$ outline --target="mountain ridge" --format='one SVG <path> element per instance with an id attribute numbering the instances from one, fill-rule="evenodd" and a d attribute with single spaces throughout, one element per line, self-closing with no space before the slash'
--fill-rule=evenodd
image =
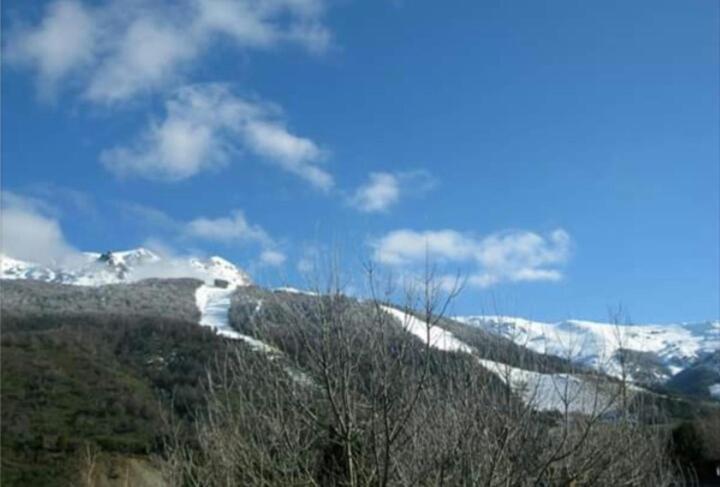
<path id="1" fill-rule="evenodd" d="M 206 259 L 195 257 L 163 257 L 143 247 L 129 250 L 100 252 L 84 252 L 69 264 L 48 265 L 16 259 L 10 256 L 0 255 L 0 279 L 28 279 L 65 284 L 92 286 L 136 281 L 148 278 L 177 278 L 186 277 L 195 278 L 211 283 L 218 278 L 234 286 L 247 286 L 253 283 L 249 275 L 229 261 L 219 256 L 212 256 Z"/>
<path id="2" fill-rule="evenodd" d="M 671 383 L 672 379 L 720 350 L 720 321 L 691 322 L 662 325 L 650 324 L 637 324 L 625 325 L 577 320 L 566 320 L 552 323 L 528 320 L 523 318 L 492 315 L 457 316 L 452 319 L 507 338 L 534 351 L 568 358 L 576 362 L 618 377 L 624 375 L 635 382 L 650 385 L 662 385 Z M 720 371 L 714 381 L 720 386 Z"/>
<path id="3" fill-rule="evenodd" d="M 645 385 L 673 385 L 680 382 L 671 380 L 692 367 L 720 348 L 720 320 L 690 323 L 618 325 L 584 320 L 571 319 L 555 322 L 539 322 L 517 317 L 492 315 L 469 315 L 452 317 L 458 323 L 480 328 L 536 352 L 570 359 L 574 362 L 617 377 L 625 375 L 634 382 Z M 131 250 L 83 253 L 80 261 L 69 266 L 36 264 L 0 255 L 1 279 L 24 279 L 63 284 L 94 286 L 134 282 L 149 278 L 198 278 L 211 288 L 219 279 L 232 289 L 254 284 L 247 273 L 222 257 L 214 256 L 204 259 L 193 257 L 179 258 L 162 256 L 142 247 Z M 709 395 L 717 397 L 716 389 L 720 387 L 720 371 L 710 380 Z M 278 288 L 295 292 L 303 292 L 292 288 Z M 703 382 L 709 381 L 706 373 Z"/>

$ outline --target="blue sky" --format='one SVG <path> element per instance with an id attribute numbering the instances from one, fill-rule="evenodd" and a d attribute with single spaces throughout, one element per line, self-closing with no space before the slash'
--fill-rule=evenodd
<path id="1" fill-rule="evenodd" d="M 501 312 L 548 320 L 576 317 L 605 320 L 608 307 L 622 302 L 636 322 L 717 319 L 720 315 L 719 74 L 719 6 L 712 1 L 459 1 L 437 2 L 331 0 L 35 1 L 3 1 L 2 167 L 4 252 L 40 262 L 77 250 L 121 249 L 145 245 L 174 254 L 220 254 L 249 269 L 260 283 L 302 285 L 306 264 L 336 248 L 351 273 L 366 258 L 399 275 L 418 271 L 427 253 L 443 275 L 461 271 L 468 283 L 452 311 L 456 313 Z"/>

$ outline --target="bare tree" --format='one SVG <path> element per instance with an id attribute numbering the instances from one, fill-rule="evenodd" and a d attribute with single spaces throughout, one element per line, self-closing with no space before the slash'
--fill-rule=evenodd
<path id="1" fill-rule="evenodd" d="M 484 360 L 472 346 L 444 347 L 434 341 L 438 336 L 449 337 L 443 317 L 460 287 L 438 281 L 430 267 L 416 284 L 399 290 L 391 280 L 380 279 L 372 265 L 367 265 L 369 300 L 347 298 L 337 271 L 311 293 L 265 294 L 247 315 L 244 331 L 268 345 L 258 350 L 240 344 L 232 352 L 219 356 L 207 373 L 207 408 L 199 415 L 189 439 L 172 442 L 166 464 L 177 485 L 266 485 L 413 486 L 421 485 L 504 486 L 609 485 L 657 486 L 679 485 L 675 467 L 667 460 L 662 431 L 624 413 L 633 399 L 624 384 L 573 366 L 572 350 L 567 352 L 565 372 L 548 373 L 538 354 L 524 355 L 518 346 L 505 362 Z M 389 301 L 401 294 L 403 307 L 388 307 Z"/>
<path id="2" fill-rule="evenodd" d="M 314 485 L 313 475 L 315 430 L 307 422 L 305 415 L 294 406 L 312 402 L 307 389 L 287 374 L 283 364 L 240 343 L 237 347 L 218 357 L 208 370 L 207 391 L 207 409 L 200 412 L 192 434 L 192 442 L 183 441 L 177 428 L 168 447 L 169 454 L 165 464 L 167 477 L 173 485 L 211 486 L 216 485 L 253 485 L 264 486 L 287 485 Z"/>

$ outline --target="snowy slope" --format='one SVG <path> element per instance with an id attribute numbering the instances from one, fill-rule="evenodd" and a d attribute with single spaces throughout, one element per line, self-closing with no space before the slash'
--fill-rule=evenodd
<path id="1" fill-rule="evenodd" d="M 229 321 L 229 314 L 231 303 L 231 297 L 236 288 L 233 286 L 226 288 L 221 288 L 203 284 L 196 290 L 196 303 L 201 315 L 199 323 L 202 326 L 206 326 L 215 329 L 217 333 L 228 338 L 243 340 L 256 349 L 265 352 L 278 352 L 274 348 L 256 339 L 238 332 L 231 327 Z"/>
<path id="2" fill-rule="evenodd" d="M 596 415 L 609 411 L 616 402 L 618 395 L 617 385 L 604 384 L 604 387 L 598 387 L 597 383 L 588 381 L 588 378 L 570 374 L 545 374 L 518 368 L 497 362 L 483 359 L 478 360 L 487 369 L 494 373 L 522 397 L 524 402 L 537 410 L 551 411 L 552 410 L 574 412 Z"/>
<path id="3" fill-rule="evenodd" d="M 554 323 L 545 323 L 513 317 L 497 316 L 469 316 L 453 318 L 459 322 L 479 327 L 508 338 L 535 351 L 569 358 L 575 361 L 617 376 L 621 373 L 618 351 L 622 349 L 638 352 L 644 361 L 653 366 L 651 372 L 656 381 L 662 382 L 687 367 L 699 358 L 720 348 L 720 322 L 691 323 L 664 325 L 619 325 L 576 320 L 570 320 Z"/>
<path id="4" fill-rule="evenodd" d="M 601 387 L 589 377 L 575 374 L 550 374 L 518 368 L 499 362 L 478 358 L 478 362 L 485 368 L 496 375 L 521 397 L 526 404 L 537 410 L 553 410 L 575 412 L 581 412 L 587 414 L 600 414 L 609 410 L 615 403 L 617 396 L 611 385 L 605 384 Z M 474 354 L 474 349 L 457 338 L 452 333 L 434 325 L 429 331 L 429 342 L 431 347 L 446 351 Z M 415 335 L 425 343 L 428 339 L 428 329 L 425 322 L 410 314 L 389 306 L 382 306 L 383 310 L 398 321 L 407 331 Z"/>
<path id="5" fill-rule="evenodd" d="M 212 257 L 206 260 L 195 258 L 182 259 L 178 258 L 165 259 L 144 248 L 132 249 L 134 250 L 99 253 L 86 252 L 75 260 L 72 265 L 50 266 L 18 260 L 7 256 L 0 256 L 0 279 L 31 279 L 57 283 L 91 286 L 128 282 L 154 277 L 163 278 L 191 277 L 201 279 L 211 284 L 215 278 L 228 281 L 232 286 L 249 286 L 252 282 L 247 274 L 228 261 L 219 257 Z"/>
<path id="6" fill-rule="evenodd" d="M 429 342 L 431 347 L 447 351 L 455 351 L 471 353 L 473 349 L 458 339 L 451 333 L 434 325 L 429 331 Z M 419 338 L 425 343 L 428 339 L 428 328 L 425 322 L 412 315 L 388 306 L 382 306 L 383 310 L 398 320 L 406 330 Z"/>

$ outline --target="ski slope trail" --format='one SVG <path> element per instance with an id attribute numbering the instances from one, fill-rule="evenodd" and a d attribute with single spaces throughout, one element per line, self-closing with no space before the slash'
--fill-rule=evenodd
<path id="1" fill-rule="evenodd" d="M 391 316 L 400 322 L 405 330 L 414 335 L 424 342 L 429 341 L 429 345 L 434 348 L 445 351 L 455 351 L 468 353 L 472 353 L 472 348 L 455 337 L 452 333 L 437 326 L 432 326 L 428 327 L 427 323 L 409 313 L 392 307 L 384 305 L 380 307 Z"/>
<path id="2" fill-rule="evenodd" d="M 236 291 L 236 287 L 232 286 L 225 288 L 216 287 L 203 284 L 196 291 L 196 305 L 200 312 L 200 317 L 199 324 L 213 329 L 220 335 L 232 339 L 244 341 L 254 348 L 258 350 L 271 353 L 278 351 L 266 343 L 251 337 L 240 333 L 231 327 L 229 315 L 230 311 L 232 294 Z"/>

